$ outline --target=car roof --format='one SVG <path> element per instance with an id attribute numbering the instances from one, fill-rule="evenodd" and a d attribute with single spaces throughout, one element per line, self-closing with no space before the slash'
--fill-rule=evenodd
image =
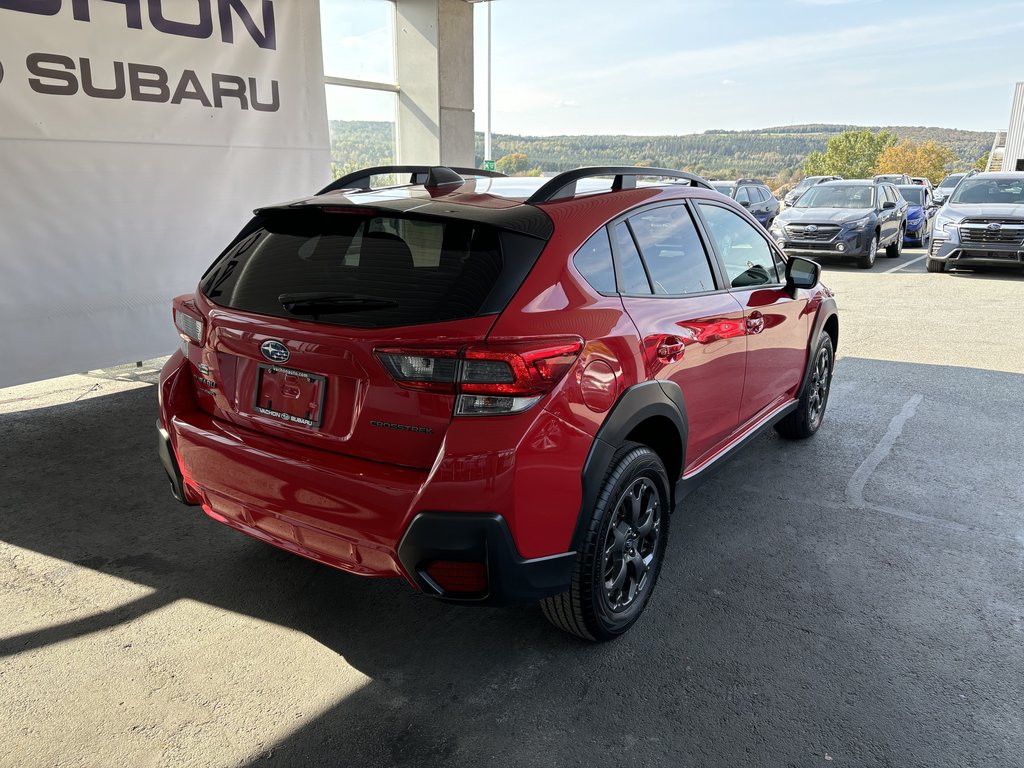
<path id="1" fill-rule="evenodd" d="M 817 186 L 845 186 L 849 185 L 860 186 L 869 185 L 873 186 L 882 183 L 890 183 L 888 182 L 878 182 L 868 179 L 836 179 L 822 182 Z"/>
<path id="2" fill-rule="evenodd" d="M 284 203 L 258 208 L 256 214 L 285 210 L 324 209 L 330 212 L 343 212 L 347 208 L 370 208 L 392 212 L 475 221 L 538 237 L 550 237 L 553 231 L 552 221 L 542 208 L 585 197 L 616 195 L 633 197 L 630 207 L 646 199 L 689 197 L 695 192 L 719 195 L 706 180 L 692 174 L 670 171 L 687 181 L 673 180 L 654 183 L 637 179 L 650 173 L 654 177 L 660 169 L 603 167 L 571 171 L 552 177 L 508 177 L 497 175 L 460 177 L 439 185 L 429 186 L 425 183 L 410 183 L 366 189 L 370 175 L 379 176 L 388 172 L 383 169 L 368 169 L 374 173 L 353 174 L 340 180 L 358 179 L 358 183 L 333 189 L 334 184 L 317 194 Z M 637 186 L 625 185 L 616 189 L 612 180 L 603 176 L 613 176 L 616 183 L 630 176 Z M 587 176 L 588 171 L 600 172 L 601 178 Z M 553 195 L 544 195 L 545 186 Z"/>
<path id="3" fill-rule="evenodd" d="M 1024 171 L 1002 171 L 998 172 L 981 172 L 971 176 L 972 179 L 995 180 L 1020 180 L 1024 179 Z"/>

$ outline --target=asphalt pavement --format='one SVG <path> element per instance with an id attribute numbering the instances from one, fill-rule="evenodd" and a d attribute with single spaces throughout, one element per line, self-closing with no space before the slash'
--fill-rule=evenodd
<path id="1" fill-rule="evenodd" d="M 475 609 L 447 606 L 419 596 L 401 582 L 359 579 L 283 553 L 234 532 L 171 500 L 155 450 L 156 364 L 110 369 L 0 392 L 0 766 L 871 766 L 1018 766 L 1024 764 L 1024 455 L 1024 336 L 1020 329 L 1024 273 L 926 274 L 919 249 L 866 270 L 826 263 L 824 280 L 836 291 L 841 313 L 837 368 L 825 423 L 815 439 L 795 444 L 764 434 L 686 501 L 676 519 L 658 589 L 643 619 L 622 640 L 602 645 L 584 644 L 549 627 L 537 608 Z"/>

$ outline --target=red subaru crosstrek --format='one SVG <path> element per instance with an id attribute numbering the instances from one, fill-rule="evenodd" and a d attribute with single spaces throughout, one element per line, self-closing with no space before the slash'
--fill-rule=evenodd
<path id="1" fill-rule="evenodd" d="M 789 439 L 811 436 L 821 424 L 829 394 L 838 330 L 837 307 L 814 262 L 785 255 L 746 210 L 689 173 L 654 168 L 586 168 L 547 179 L 506 178 L 466 169 L 396 165 L 345 176 L 312 198 L 261 209 L 202 277 L 195 293 L 173 300 L 173 317 L 183 343 L 162 369 L 160 388 L 160 454 L 177 498 L 232 528 L 300 555 L 362 576 L 401 577 L 426 594 L 454 602 L 494 604 L 539 600 L 552 623 L 583 638 L 602 641 L 623 634 L 637 619 L 650 599 L 665 553 L 671 511 L 714 465 L 770 426 Z M 412 174 L 408 184 L 370 186 L 381 174 Z"/>

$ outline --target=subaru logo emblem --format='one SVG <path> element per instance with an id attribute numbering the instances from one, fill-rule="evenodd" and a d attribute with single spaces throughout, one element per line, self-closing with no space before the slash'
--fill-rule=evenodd
<path id="1" fill-rule="evenodd" d="M 807 226 L 806 229 L 807 232 L 813 233 L 818 231 L 818 227 L 817 226 L 812 224 Z"/>
<path id="2" fill-rule="evenodd" d="M 993 231 L 997 231 L 1001 229 L 1001 224 L 997 222 L 993 222 L 988 225 L 987 229 Z"/>
<path id="3" fill-rule="evenodd" d="M 283 363 L 288 361 L 290 356 L 289 349 L 282 343 L 275 340 L 267 340 L 261 345 L 260 350 L 264 357 L 274 363 Z"/>

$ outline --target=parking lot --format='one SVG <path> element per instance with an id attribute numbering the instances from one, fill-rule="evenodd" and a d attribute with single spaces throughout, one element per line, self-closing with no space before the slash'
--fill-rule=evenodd
<path id="1" fill-rule="evenodd" d="M 501 610 L 452 607 L 418 596 L 403 582 L 362 580 L 291 556 L 234 532 L 171 500 L 155 448 L 155 364 L 114 369 L 0 391 L 0 729 L 2 766 L 129 766 L 348 765 L 1011 766 L 1024 754 L 1024 449 L 1024 335 L 1019 331 L 1024 275 L 1012 272 L 926 274 L 921 250 L 909 249 L 897 260 L 881 258 L 871 272 L 827 263 L 824 277 L 840 303 L 839 357 L 826 421 L 815 439 L 797 444 L 764 435 L 691 497 L 674 521 L 667 561 L 651 605 L 632 632 L 612 644 L 586 645 L 552 629 L 534 606 Z"/>

